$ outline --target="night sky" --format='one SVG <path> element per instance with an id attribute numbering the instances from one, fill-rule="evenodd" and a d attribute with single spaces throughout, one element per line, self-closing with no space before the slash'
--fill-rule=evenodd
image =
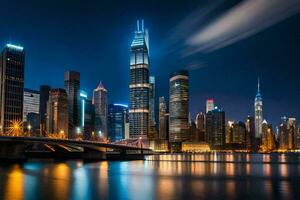
<path id="1" fill-rule="evenodd" d="M 253 107 L 256 90 L 257 78 L 260 76 L 264 107 L 264 118 L 275 125 L 280 122 L 280 117 L 284 115 L 300 118 L 300 36 L 299 27 L 300 23 L 299 4 L 293 7 L 293 13 L 290 8 L 275 15 L 279 18 L 271 17 L 272 13 L 263 12 L 267 20 L 265 24 L 260 23 L 262 16 L 250 12 L 251 17 L 256 17 L 244 37 L 240 38 L 236 31 L 241 25 L 237 24 L 234 31 L 230 23 L 222 23 L 212 31 L 219 30 L 219 26 L 227 31 L 232 31 L 235 38 L 228 43 L 213 38 L 213 42 L 219 42 L 215 46 L 203 49 L 207 41 L 204 37 L 206 30 L 208 37 L 213 36 L 210 29 L 204 29 L 212 23 L 225 18 L 224 13 L 230 14 L 244 8 L 235 7 L 244 3 L 239 1 L 208 1 L 155 1 L 128 1 L 62 1 L 2 0 L 0 16 L 0 43 L 2 47 L 9 42 L 23 46 L 26 52 L 25 79 L 25 88 L 38 89 L 41 84 L 47 84 L 53 87 L 63 87 L 63 78 L 65 70 L 73 70 L 81 72 L 81 88 L 89 93 L 90 98 L 92 91 L 101 81 L 108 90 L 109 103 L 128 103 L 129 93 L 129 54 L 130 44 L 133 37 L 137 19 L 143 18 L 150 35 L 150 74 L 156 76 L 157 96 L 168 96 L 168 81 L 169 73 L 180 68 L 190 69 L 190 111 L 192 116 L 201 111 L 205 111 L 205 99 L 214 98 L 217 105 L 223 108 L 226 113 L 226 120 L 244 120 L 248 114 L 253 115 Z M 193 40 L 193 35 L 197 34 L 200 30 L 204 30 L 200 36 L 201 46 L 193 46 L 197 39 Z M 240 18 L 233 15 L 233 19 L 238 22 Z M 253 27 L 258 29 L 253 32 Z"/>

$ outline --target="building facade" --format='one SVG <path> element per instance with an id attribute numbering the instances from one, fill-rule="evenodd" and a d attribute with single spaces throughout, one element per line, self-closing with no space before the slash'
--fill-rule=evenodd
<path id="1" fill-rule="evenodd" d="M 39 114 L 40 99 L 40 95 L 39 91 L 34 90 L 30 89 L 24 88 L 23 99 L 23 122 L 25 122 L 27 121 L 27 117 L 28 113 L 34 113 Z"/>
<path id="2" fill-rule="evenodd" d="M 23 100 L 24 78 L 25 53 L 23 47 L 10 44 L 7 44 L 2 52 L 0 60 L 0 107 L 0 133 L 8 135 L 18 135 L 22 134 L 23 130 L 22 126 L 23 116 Z"/>
<path id="3" fill-rule="evenodd" d="M 144 139 L 148 139 L 149 133 L 149 122 L 150 118 L 149 99 L 149 90 L 150 86 L 149 81 L 149 41 L 148 30 L 144 28 L 144 22 L 137 21 L 137 30 L 135 31 L 135 35 L 131 45 L 130 52 L 130 82 L 129 86 L 130 94 L 129 117 L 129 135 L 131 139 L 136 139 L 140 138 Z"/>
<path id="4" fill-rule="evenodd" d="M 256 139 L 260 139 L 262 134 L 262 130 L 263 114 L 263 105 L 262 96 L 260 90 L 260 82 L 258 78 L 258 90 L 256 95 L 254 104 L 255 114 L 255 137 Z"/>
<path id="5" fill-rule="evenodd" d="M 79 126 L 80 121 L 79 118 L 79 103 L 80 83 L 80 74 L 79 72 L 71 71 L 66 71 L 64 77 L 64 84 L 65 90 L 67 94 L 68 100 L 68 120 L 69 120 L 68 124 L 68 128 L 69 138 L 74 138 L 76 137 L 76 133 Z"/>
<path id="6" fill-rule="evenodd" d="M 164 140 L 168 139 L 167 138 L 167 127 L 166 114 L 167 108 L 166 104 L 165 99 L 164 97 L 159 97 L 159 139 Z"/>
<path id="7" fill-rule="evenodd" d="M 45 136 L 46 132 L 46 128 L 47 110 L 47 103 L 49 99 L 50 86 L 46 85 L 41 85 L 40 88 L 40 102 L 39 108 L 40 128 L 40 136 Z"/>
<path id="8" fill-rule="evenodd" d="M 196 124 L 197 134 L 198 136 L 197 141 L 205 141 L 205 114 L 202 112 L 201 112 L 197 114 L 196 119 Z"/>
<path id="9" fill-rule="evenodd" d="M 125 139 L 125 129 L 128 117 L 128 107 L 127 105 L 119 104 L 109 104 L 108 107 L 108 136 L 109 140 L 113 142 L 118 141 Z"/>
<path id="10" fill-rule="evenodd" d="M 94 107 L 95 107 L 95 129 L 96 135 L 105 139 L 107 139 L 108 134 L 107 129 L 107 115 L 108 111 L 107 96 L 107 91 L 103 85 L 101 81 L 98 86 L 93 92 L 93 99 L 92 99 Z"/>
<path id="11" fill-rule="evenodd" d="M 206 140 L 210 145 L 213 148 L 220 148 L 224 147 L 225 143 L 225 113 L 223 110 L 216 108 L 213 110 L 209 111 L 206 115 Z"/>
<path id="12" fill-rule="evenodd" d="M 47 135 L 62 138 L 68 138 L 68 99 L 66 91 L 63 89 L 51 89 L 49 93 L 49 99 L 47 103 L 47 126 L 46 124 L 47 130 Z"/>
<path id="13" fill-rule="evenodd" d="M 175 151 L 180 148 L 181 143 L 189 139 L 189 78 L 188 71 L 184 70 L 180 70 L 175 72 L 170 75 L 169 84 L 169 140 L 172 149 L 174 147 Z"/>
<path id="14" fill-rule="evenodd" d="M 249 116 L 248 114 L 245 124 L 246 130 L 246 149 L 251 150 L 255 149 L 256 144 L 255 141 L 255 121 L 253 116 Z"/>

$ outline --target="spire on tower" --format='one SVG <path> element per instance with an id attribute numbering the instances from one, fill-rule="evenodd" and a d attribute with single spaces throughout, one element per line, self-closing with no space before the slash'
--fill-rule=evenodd
<path id="1" fill-rule="evenodd" d="M 258 76 L 258 86 L 257 84 L 258 88 L 258 93 L 260 93 L 260 80 Z"/>

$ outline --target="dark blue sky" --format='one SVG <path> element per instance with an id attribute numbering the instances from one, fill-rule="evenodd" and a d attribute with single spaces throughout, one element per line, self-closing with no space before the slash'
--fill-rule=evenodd
<path id="1" fill-rule="evenodd" d="M 247 114 L 253 114 L 253 103 L 256 92 L 257 76 L 261 77 L 264 106 L 264 118 L 273 123 L 278 123 L 283 115 L 300 117 L 300 62 L 299 55 L 300 35 L 299 30 L 300 14 L 295 14 L 244 39 L 222 48 L 209 52 L 199 52 L 190 56 L 183 56 L 185 39 L 195 30 L 188 27 L 183 32 L 177 24 L 193 21 L 187 17 L 199 9 L 206 9 L 208 1 L 132 1 L 45 1 L 32 0 L 24 1 L 9 0 L 1 1 L 0 24 L 0 42 L 2 46 L 9 42 L 24 46 L 26 53 L 25 87 L 38 89 L 40 84 L 48 84 L 54 87 L 63 87 L 63 73 L 67 70 L 75 70 L 81 72 L 81 87 L 91 95 L 94 88 L 102 81 L 109 93 L 109 102 L 128 103 L 129 65 L 129 49 L 137 19 L 143 18 L 150 34 L 150 50 L 151 62 L 150 71 L 152 75 L 156 76 L 157 88 L 157 96 L 163 95 L 168 96 L 168 77 L 170 72 L 180 68 L 190 69 L 190 81 L 191 113 L 193 117 L 196 112 L 204 111 L 206 98 L 214 98 L 217 104 L 225 109 L 227 120 L 244 120 Z M 220 14 L 229 10 L 241 1 L 232 1 L 219 4 L 216 10 L 209 13 L 204 20 L 200 20 L 195 28 L 203 26 L 214 20 L 219 18 Z M 173 43 L 176 30 L 182 33 L 182 38 Z"/>

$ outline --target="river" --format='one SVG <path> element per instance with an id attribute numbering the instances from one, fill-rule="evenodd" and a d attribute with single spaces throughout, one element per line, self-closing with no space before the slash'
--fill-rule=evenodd
<path id="1" fill-rule="evenodd" d="M 215 153 L 205 154 L 181 154 L 148 156 L 145 161 L 116 161 L 84 162 L 79 160 L 61 161 L 30 160 L 24 163 L 10 164 L 0 163 L 0 199 L 26 199 L 30 200 L 41 199 L 73 199 L 77 200 L 92 199 L 135 199 L 139 200 L 146 199 L 182 199 L 186 200 L 193 199 L 300 199 L 300 154 L 255 154 L 235 153 L 231 154 Z"/>

